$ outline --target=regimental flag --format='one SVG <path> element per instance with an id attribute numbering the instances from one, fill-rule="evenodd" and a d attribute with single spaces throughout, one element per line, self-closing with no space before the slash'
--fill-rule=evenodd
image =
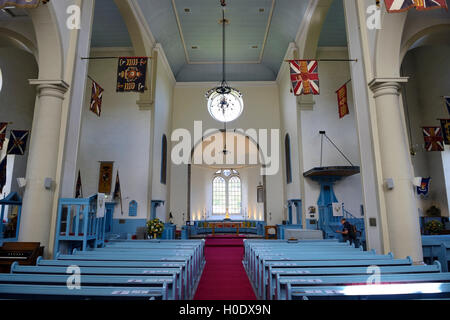
<path id="1" fill-rule="evenodd" d="M 423 132 L 425 144 L 425 149 L 428 151 L 444 151 L 444 145 L 443 141 L 444 141 L 441 127 L 423 127 Z"/>
<path id="2" fill-rule="evenodd" d="M 4 149 L 3 148 L 3 145 L 6 138 L 6 131 L 8 124 L 3 122 L 1 123 L 0 124 L 0 150 Z"/>
<path id="3" fill-rule="evenodd" d="M 119 175 L 119 171 L 117 171 L 115 187 L 114 192 L 113 198 L 115 201 L 118 200 L 120 201 L 121 209 L 121 214 L 123 215 L 122 203 L 122 199 L 120 183 Z"/>
<path id="4" fill-rule="evenodd" d="M 435 9 L 442 8 L 448 9 L 447 5 L 446 0 L 385 0 L 386 9 L 389 13 L 406 11 L 414 7 L 419 11 Z"/>
<path id="5" fill-rule="evenodd" d="M 386 9 L 389 13 L 406 11 L 415 6 L 415 1 L 413 0 L 385 0 L 385 3 Z"/>
<path id="6" fill-rule="evenodd" d="M 444 142 L 444 144 L 450 145 L 450 119 L 440 119 L 440 120 L 442 131 Z"/>
<path id="7" fill-rule="evenodd" d="M 443 8 L 448 9 L 448 7 L 446 1 L 447 0 L 415 0 L 415 6 L 416 10 L 421 10 L 419 11 L 427 10 Z"/>
<path id="8" fill-rule="evenodd" d="M 102 98 L 104 89 L 97 83 L 94 81 L 92 81 L 92 90 L 91 97 L 90 110 L 98 116 L 100 117 L 101 113 Z"/>
<path id="9" fill-rule="evenodd" d="M 7 7 L 26 8 L 35 8 L 39 6 L 40 0 L 0 0 L 0 9 Z M 44 0 L 41 2 L 45 3 L 49 1 L 48 0 Z"/>
<path id="10" fill-rule="evenodd" d="M 29 133 L 29 131 L 27 130 L 11 130 L 10 134 L 10 138 L 8 144 L 7 150 L 7 154 L 18 155 L 24 155 L 26 150 L 26 146 Z"/>
<path id="11" fill-rule="evenodd" d="M 79 169 L 77 181 L 75 194 L 75 198 L 81 198 L 83 197 L 82 188 L 81 174 Z"/>
<path id="12" fill-rule="evenodd" d="M 336 91 L 337 94 L 338 104 L 339 118 L 343 118 L 345 115 L 349 114 L 348 102 L 347 97 L 347 87 L 345 83 L 343 86 Z"/>
<path id="13" fill-rule="evenodd" d="M 315 95 L 319 95 L 320 92 L 319 87 L 318 61 L 314 60 L 290 60 L 290 74 L 294 95 L 298 96 L 311 94 Z"/>
<path id="14" fill-rule="evenodd" d="M 432 177 L 427 177 L 429 178 L 423 178 L 422 177 L 420 186 L 417 186 L 416 188 L 418 196 L 419 195 L 424 194 L 422 195 L 427 195 L 429 191 L 429 186 L 431 178 Z"/>
<path id="15" fill-rule="evenodd" d="M 144 92 L 146 85 L 146 77 L 148 61 L 148 57 L 120 57 L 118 61 L 118 72 L 116 92 Z"/>
<path id="16" fill-rule="evenodd" d="M 3 189 L 6 183 L 6 176 L 7 170 L 6 172 L 7 166 L 7 156 L 5 156 L 3 160 L 0 163 L 0 195 L 3 191 Z"/>
<path id="17" fill-rule="evenodd" d="M 99 180 L 98 193 L 111 194 L 111 189 L 113 170 L 113 162 L 101 162 L 100 165 Z"/>
<path id="18" fill-rule="evenodd" d="M 450 115 L 450 96 L 444 96 L 444 101 L 446 106 L 449 113 Z"/>

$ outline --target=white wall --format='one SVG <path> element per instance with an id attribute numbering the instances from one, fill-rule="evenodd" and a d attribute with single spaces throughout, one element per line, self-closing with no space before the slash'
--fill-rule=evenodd
<path id="1" fill-rule="evenodd" d="M 170 200 L 169 192 L 170 186 L 170 171 L 171 173 L 170 158 L 171 143 L 170 139 L 172 126 L 172 112 L 174 80 L 171 76 L 171 71 L 164 58 L 162 50 L 160 50 L 158 57 L 155 94 L 154 115 L 155 119 L 154 124 L 154 136 L 153 141 L 154 145 L 153 152 L 153 157 L 152 194 L 152 200 L 161 200 L 165 201 L 164 206 L 157 207 L 157 217 L 164 221 L 167 219 L 169 211 L 168 201 Z M 161 162 L 162 140 L 163 133 L 167 138 L 167 169 L 166 184 L 161 184 Z"/>
<path id="2" fill-rule="evenodd" d="M 124 216 L 121 215 L 120 207 L 116 206 L 114 217 L 119 218 L 128 218 L 128 205 L 131 200 L 136 200 L 138 204 L 138 213 L 136 218 L 147 218 L 147 201 L 149 157 L 149 137 L 150 111 L 140 111 L 136 104 L 138 93 L 116 93 L 116 83 L 117 59 L 110 60 L 91 60 L 88 73 L 94 79 L 104 88 L 101 118 L 97 116 L 89 110 L 92 83 L 88 80 L 86 88 L 86 96 L 83 111 L 82 128 L 80 142 L 80 149 L 78 157 L 78 166 L 81 172 L 83 195 L 88 196 L 98 191 L 99 161 L 114 161 L 114 171 L 111 192 L 114 188 L 117 170 L 119 170 L 123 204 Z M 110 53 L 117 56 L 125 53 Z"/>
<path id="3" fill-rule="evenodd" d="M 0 67 L 3 79 L 3 85 L 0 94 L 0 122 L 13 122 L 8 125 L 6 138 L 9 139 L 9 133 L 11 129 L 20 130 L 31 130 L 36 96 L 35 88 L 28 83 L 28 79 L 36 78 L 38 73 L 38 68 L 34 57 L 29 53 L 19 49 L 8 47 L 0 47 Z M 26 152 L 24 156 L 19 156 L 9 155 L 7 159 L 8 163 L 7 188 L 4 189 L 4 193 L 19 190 L 17 183 L 16 178 L 25 176 L 30 139 L 28 137 Z M 6 141 L 2 151 L 6 152 L 7 146 Z"/>
<path id="4" fill-rule="evenodd" d="M 349 67 L 347 62 L 321 62 L 319 66 L 320 87 L 321 93 L 315 97 L 315 104 L 312 110 L 302 110 L 300 115 L 301 121 L 301 132 L 303 144 L 303 161 L 304 165 L 303 172 L 320 166 L 320 149 L 321 139 L 320 130 L 324 130 L 329 137 L 355 166 L 359 166 L 360 160 L 353 101 L 352 84 L 348 83 L 348 104 L 350 114 L 339 120 L 336 90 L 350 79 Z M 360 206 L 362 202 L 361 179 L 359 174 L 344 179 L 336 183 L 334 190 L 339 202 L 344 202 L 346 209 L 355 216 L 360 217 Z M 350 165 L 324 137 L 322 166 L 346 166 Z M 309 179 L 305 179 L 305 197 L 302 204 L 305 208 L 316 204 L 320 191 L 319 184 Z M 319 48 L 318 59 L 348 58 L 346 50 L 324 50 Z"/>
<path id="5" fill-rule="evenodd" d="M 276 83 L 269 82 L 239 83 L 230 84 L 242 92 L 245 106 L 242 115 L 236 120 L 228 124 L 227 128 L 241 128 L 245 130 L 249 128 L 260 129 L 280 129 L 280 120 L 278 90 Z M 206 91 L 218 84 L 216 83 L 177 83 L 174 93 L 173 121 L 172 126 L 173 130 L 180 128 L 184 128 L 188 130 L 193 138 L 194 121 L 203 121 L 203 131 L 213 128 L 220 129 L 224 125 L 214 120 L 208 113 L 206 100 L 204 96 Z M 171 177 L 171 193 L 170 210 L 174 217 L 174 222 L 179 225 L 183 224 L 182 212 L 186 220 L 187 204 L 187 165 L 177 165 L 171 164 L 172 168 Z M 283 191 L 283 175 L 280 166 L 276 175 L 267 176 L 267 214 L 272 213 L 272 220 L 268 221 L 269 224 L 281 223 L 283 219 Z M 281 159 L 278 154 L 277 160 L 281 163 Z"/>
<path id="6" fill-rule="evenodd" d="M 447 146 L 446 152 L 427 152 L 424 148 L 424 141 L 421 126 L 440 126 L 439 118 L 448 119 L 448 114 L 442 96 L 447 95 L 450 84 L 450 75 L 442 70 L 450 70 L 450 62 L 448 58 L 450 54 L 450 46 L 426 46 L 414 49 L 408 52 L 403 62 L 403 68 L 404 76 L 408 76 L 409 80 L 405 87 L 405 114 L 410 116 L 412 143 L 417 153 L 412 159 L 415 176 L 422 177 L 431 177 L 429 196 L 425 198 L 417 197 L 419 207 L 423 213 L 432 205 L 439 207 L 443 216 L 449 216 L 446 181 L 449 177 L 450 173 L 445 170 L 445 160 L 449 151 Z"/>

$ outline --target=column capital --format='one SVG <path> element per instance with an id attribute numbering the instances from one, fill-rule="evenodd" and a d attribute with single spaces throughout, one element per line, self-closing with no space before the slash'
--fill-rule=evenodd
<path id="1" fill-rule="evenodd" d="M 313 108 L 315 104 L 315 102 L 312 96 L 298 96 L 300 97 L 296 97 L 297 105 L 297 107 L 301 110 L 313 110 Z"/>
<path id="2" fill-rule="evenodd" d="M 148 110 L 152 110 L 154 103 L 154 101 L 148 100 L 137 100 L 136 103 L 138 106 L 139 110 L 143 111 Z"/>
<path id="3" fill-rule="evenodd" d="M 401 86 L 401 83 L 406 83 L 409 78 L 407 77 L 388 77 L 384 78 L 375 78 L 367 84 L 374 94 L 375 98 L 379 96 L 388 94 L 395 95 L 399 95 L 399 90 Z"/>
<path id="4" fill-rule="evenodd" d="M 33 79 L 29 79 L 29 84 L 37 87 L 39 97 L 46 96 L 51 96 L 62 99 L 64 98 L 64 95 L 68 90 L 70 86 L 63 80 L 49 80 Z"/>

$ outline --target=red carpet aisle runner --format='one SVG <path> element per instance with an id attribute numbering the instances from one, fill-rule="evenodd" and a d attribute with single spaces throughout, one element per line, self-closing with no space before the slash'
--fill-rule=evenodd
<path id="1" fill-rule="evenodd" d="M 195 295 L 194 300 L 256 300 L 256 298 L 249 280 L 242 264 L 243 252 L 244 254 L 243 241 L 244 237 L 232 236 L 215 236 L 206 238 L 205 250 L 206 264 Z"/>

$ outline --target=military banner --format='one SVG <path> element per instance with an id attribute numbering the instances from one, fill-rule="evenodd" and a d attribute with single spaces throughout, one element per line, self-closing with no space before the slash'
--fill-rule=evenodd
<path id="1" fill-rule="evenodd" d="M 441 123 L 442 132 L 444 140 L 444 144 L 450 145 L 450 119 L 439 119 Z"/>
<path id="2" fill-rule="evenodd" d="M 111 192 L 112 179 L 113 171 L 113 162 L 102 162 L 100 163 L 99 182 L 98 191 L 99 193 L 110 194 Z"/>
<path id="3" fill-rule="evenodd" d="M 116 92 L 139 92 L 143 93 L 146 88 L 146 77 L 148 61 L 148 57 L 120 57 L 118 61 L 118 72 Z"/>
<path id="4" fill-rule="evenodd" d="M 338 102 L 338 106 L 339 118 L 343 118 L 345 115 L 349 114 L 349 111 L 347 99 L 347 87 L 345 83 L 343 86 L 336 91 L 337 95 Z"/>

